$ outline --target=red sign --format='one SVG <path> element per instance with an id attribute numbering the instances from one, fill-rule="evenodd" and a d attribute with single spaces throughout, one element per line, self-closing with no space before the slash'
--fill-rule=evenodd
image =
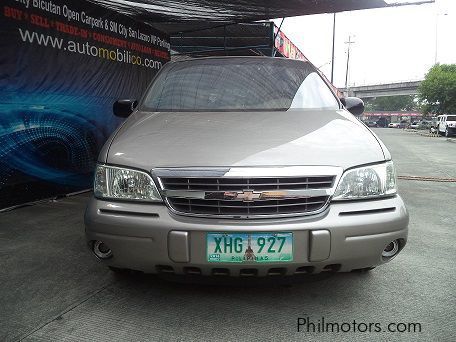
<path id="1" fill-rule="evenodd" d="M 293 59 L 297 59 L 307 61 L 307 59 L 304 55 L 290 40 L 282 31 L 278 33 L 278 27 L 274 25 L 275 46 L 275 47 L 284 57 Z"/>
<path id="2" fill-rule="evenodd" d="M 423 114 L 422 113 L 414 112 L 366 112 L 365 111 L 364 116 L 385 116 L 389 117 L 394 116 L 407 116 L 414 117 L 423 116 Z"/>

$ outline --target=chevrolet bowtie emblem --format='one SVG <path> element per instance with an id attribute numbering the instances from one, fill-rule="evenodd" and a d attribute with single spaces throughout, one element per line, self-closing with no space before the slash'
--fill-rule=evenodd
<path id="1" fill-rule="evenodd" d="M 287 195 L 282 191 L 274 191 L 256 192 L 252 190 L 245 190 L 241 191 L 227 191 L 205 192 L 204 199 L 230 200 L 234 200 L 246 202 L 253 202 L 259 200 L 263 200 L 284 199 Z"/>
<path id="2" fill-rule="evenodd" d="M 236 198 L 237 200 L 241 200 L 245 202 L 252 202 L 256 200 L 261 199 L 262 193 L 260 193 L 252 191 L 241 191 L 243 192 L 239 192 L 235 193 L 237 194 Z"/>

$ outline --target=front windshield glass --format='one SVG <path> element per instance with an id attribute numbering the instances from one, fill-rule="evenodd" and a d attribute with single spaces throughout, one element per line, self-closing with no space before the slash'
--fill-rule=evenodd
<path id="1" fill-rule="evenodd" d="M 339 104 L 336 97 L 311 64 L 306 62 L 282 59 L 264 58 L 220 58 L 216 59 L 204 59 L 173 63 L 167 64 L 154 81 L 147 94 L 143 104 L 144 110 L 157 111 L 284 111 L 291 109 L 339 109 Z"/>

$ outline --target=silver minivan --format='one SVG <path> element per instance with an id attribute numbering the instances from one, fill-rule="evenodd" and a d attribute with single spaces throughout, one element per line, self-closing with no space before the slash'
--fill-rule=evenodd
<path id="1" fill-rule="evenodd" d="M 217 57 L 167 63 L 154 79 L 141 100 L 119 100 L 114 105 L 114 115 L 127 118 L 108 140 L 100 153 L 94 179 L 94 192 L 85 214 L 86 235 L 90 248 L 99 259 L 113 270 L 131 269 L 151 273 L 199 274 L 210 276 L 272 276 L 337 271 L 368 270 L 392 260 L 406 245 L 409 218 L 404 204 L 397 192 L 395 169 L 389 151 L 373 132 L 357 119 L 364 109 L 363 101 L 355 98 L 339 98 L 331 86 L 309 62 L 269 57 Z"/>

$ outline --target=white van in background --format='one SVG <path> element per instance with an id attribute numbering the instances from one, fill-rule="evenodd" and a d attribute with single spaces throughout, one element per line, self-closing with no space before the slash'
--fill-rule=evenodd
<path id="1" fill-rule="evenodd" d="M 456 135 L 456 114 L 450 115 L 444 114 L 446 115 L 441 115 L 437 117 L 437 129 L 439 134 L 448 137 L 452 135 Z"/>

